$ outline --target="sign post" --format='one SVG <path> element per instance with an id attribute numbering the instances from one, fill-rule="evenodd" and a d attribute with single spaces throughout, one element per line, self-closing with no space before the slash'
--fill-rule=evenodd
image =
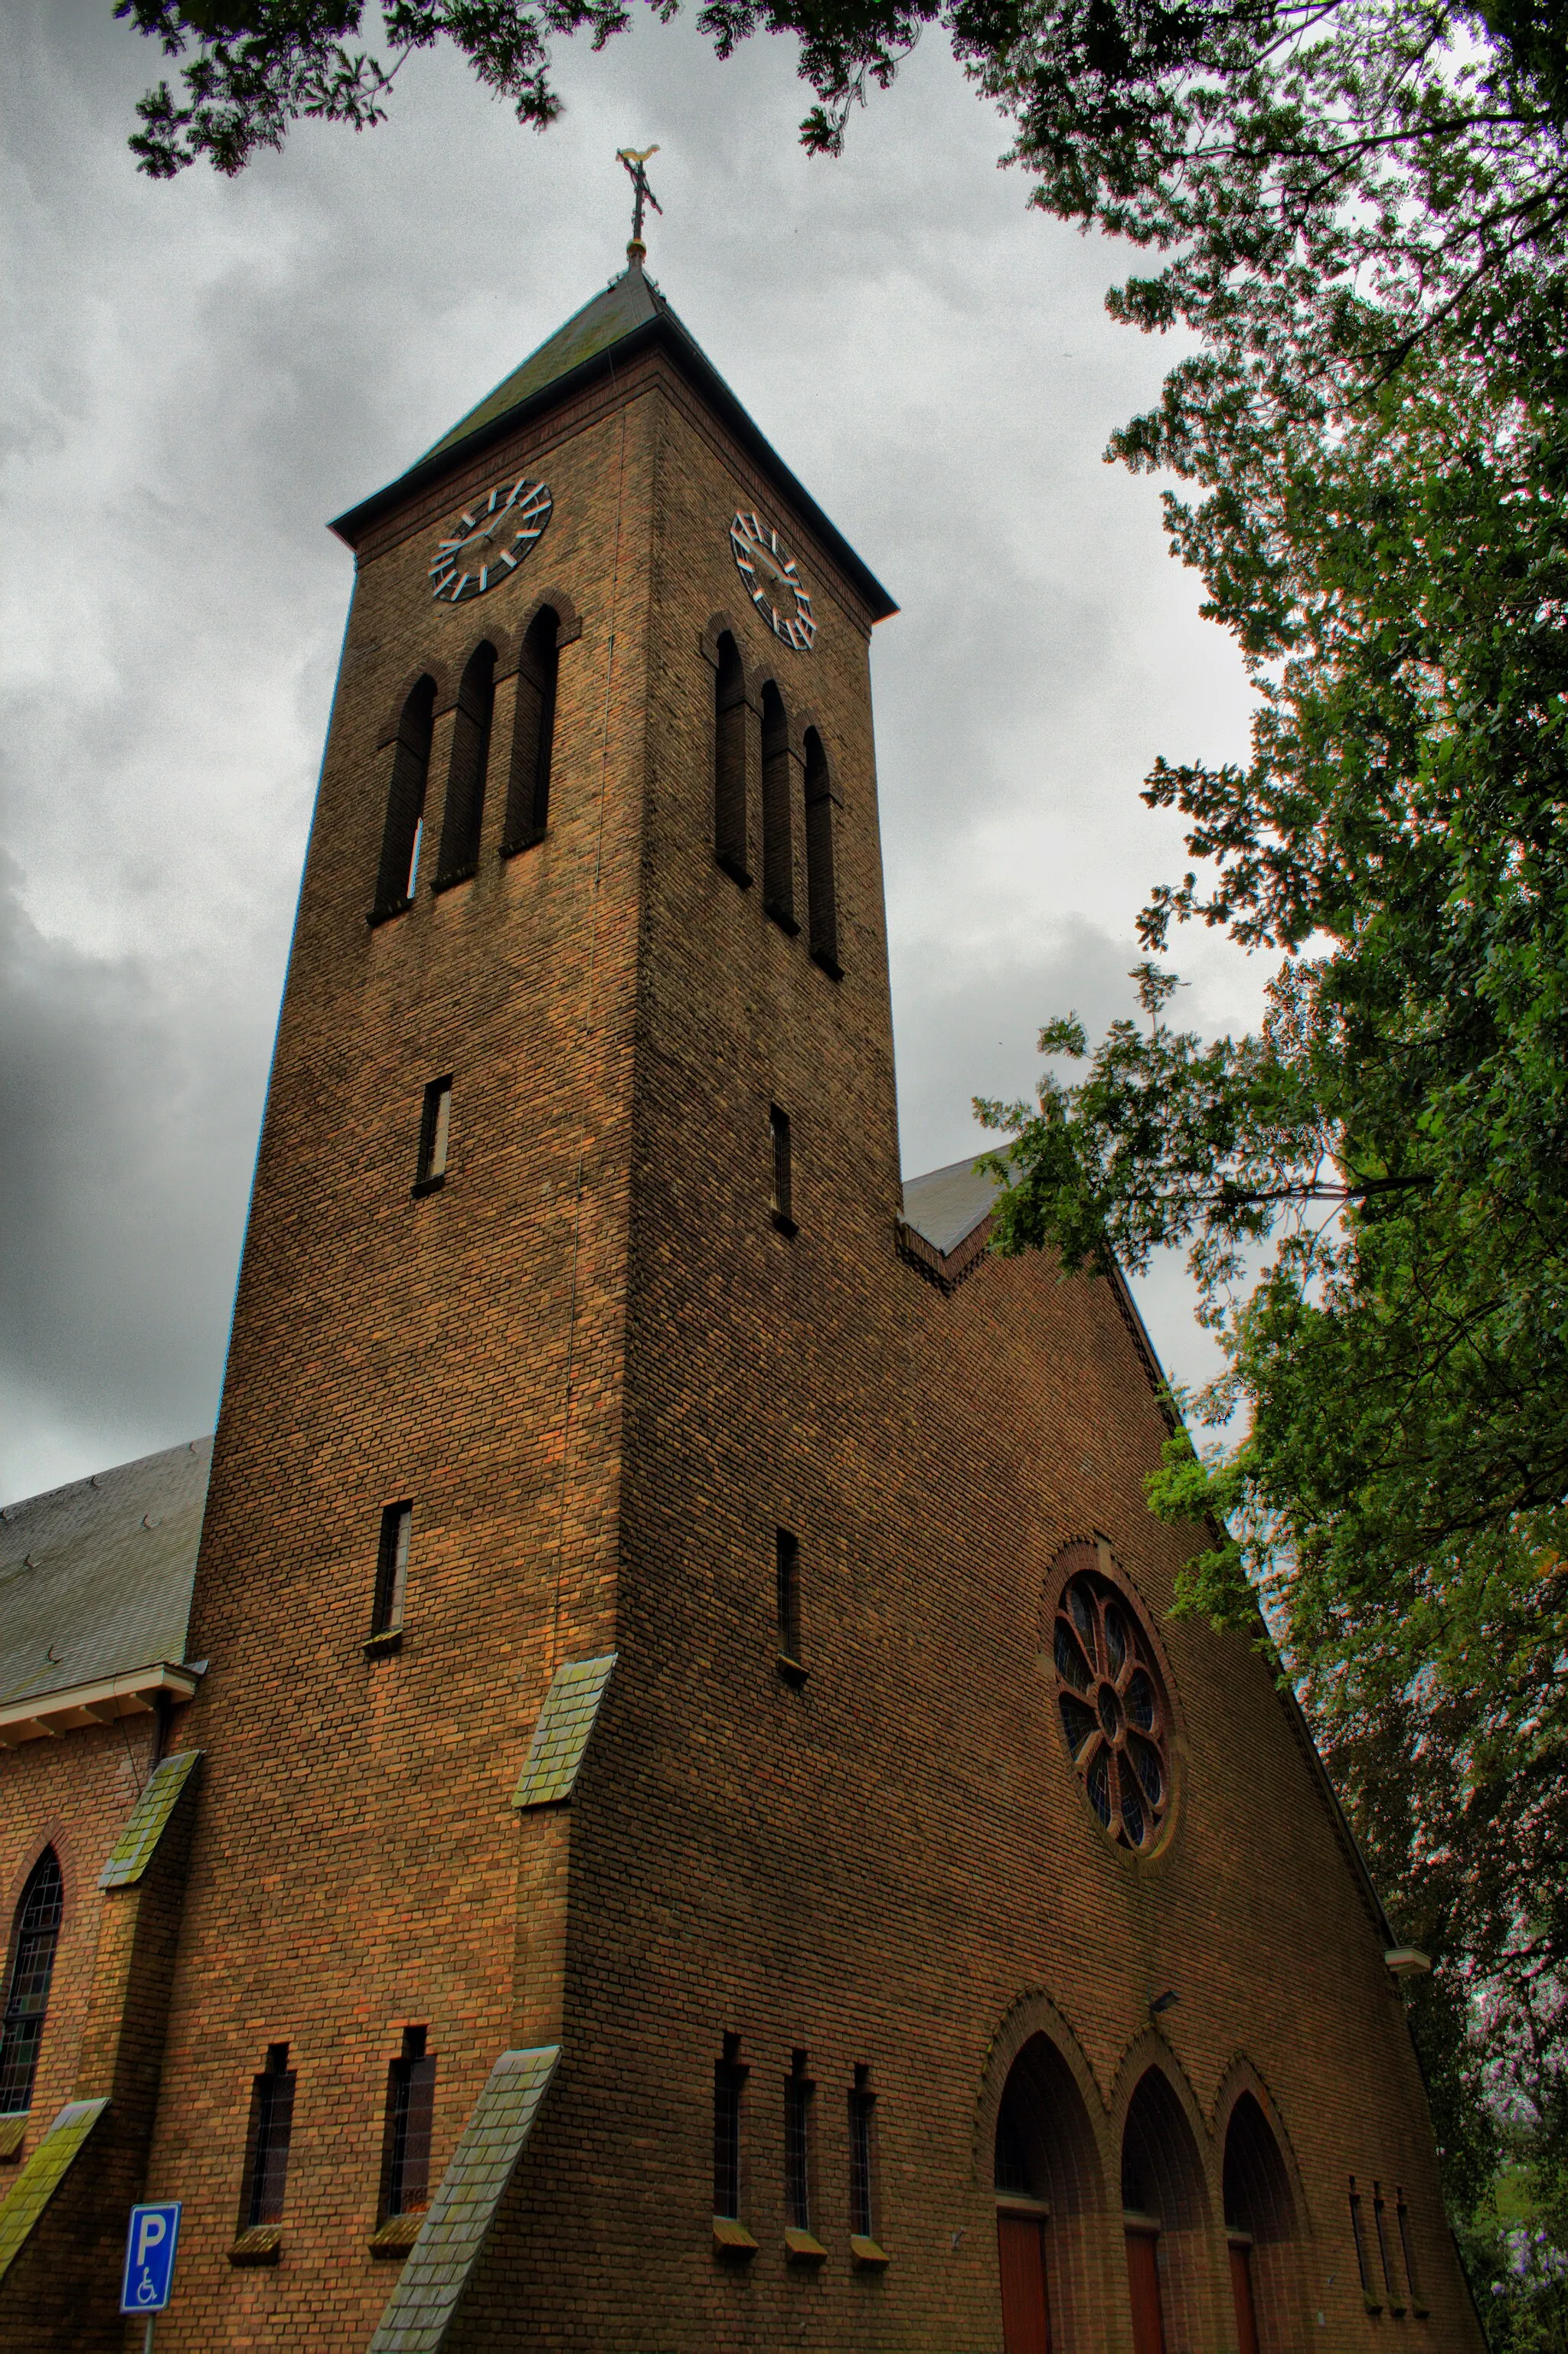
<path id="1" fill-rule="evenodd" d="M 146 2316 L 144 2354 L 152 2354 L 155 2316 L 169 2304 L 182 2208 L 179 2200 L 136 2205 L 130 2212 L 121 2302 L 121 2312 Z"/>

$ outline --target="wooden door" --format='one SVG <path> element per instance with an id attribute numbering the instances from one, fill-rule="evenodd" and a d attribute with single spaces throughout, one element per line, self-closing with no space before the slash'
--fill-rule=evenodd
<path id="1" fill-rule="evenodd" d="M 1051 2343 L 1044 2262 L 1043 2222 L 1034 2217 L 1003 2211 L 997 2214 L 1004 2354 L 1050 2354 Z"/>
<path id="2" fill-rule="evenodd" d="M 1132 2313 L 1134 2354 L 1166 2354 L 1158 2266 L 1158 2237 L 1152 2231 L 1128 2229 L 1125 2234 Z"/>
<path id="3" fill-rule="evenodd" d="M 1230 2268 L 1240 2354 L 1260 2354 L 1251 2277 L 1250 2247 L 1233 2242 L 1229 2248 Z"/>

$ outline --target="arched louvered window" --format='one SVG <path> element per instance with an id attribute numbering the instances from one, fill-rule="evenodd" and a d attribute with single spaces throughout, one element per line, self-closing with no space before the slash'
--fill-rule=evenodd
<path id="1" fill-rule="evenodd" d="M 63 1904 L 63 1881 L 56 1851 L 48 1847 L 28 1877 L 16 1910 L 0 2037 L 0 2114 L 24 2112 L 30 2108 L 38 2054 L 43 2036 Z"/>
<path id="2" fill-rule="evenodd" d="M 798 928 L 794 910 L 793 847 L 790 801 L 790 760 L 788 721 L 784 705 L 777 686 L 770 683 L 763 690 L 762 724 L 763 884 L 765 910 L 790 932 Z"/>
<path id="3" fill-rule="evenodd" d="M 435 683 L 427 675 L 418 681 L 405 702 L 395 743 L 373 921 L 397 913 L 411 904 L 420 854 L 432 730 Z"/>
<path id="4" fill-rule="evenodd" d="M 810 948 L 812 958 L 836 978 L 840 973 L 835 870 L 834 799 L 826 757 L 815 729 L 806 733 L 804 790 Z"/>
<path id="5" fill-rule="evenodd" d="M 470 876 L 477 866 L 494 698 L 495 648 L 484 642 L 471 655 L 460 684 L 435 887 L 439 891 Z"/>
<path id="6" fill-rule="evenodd" d="M 503 853 L 506 856 L 540 840 L 546 831 L 557 684 L 559 615 L 547 606 L 535 616 L 524 640 L 517 675 L 516 700 Z"/>
<path id="7" fill-rule="evenodd" d="M 735 642 L 726 631 L 718 638 L 715 711 L 715 848 L 719 862 L 736 882 L 748 885 L 752 878 L 748 864 L 746 773 L 746 734 L 748 716 L 743 663 Z"/>

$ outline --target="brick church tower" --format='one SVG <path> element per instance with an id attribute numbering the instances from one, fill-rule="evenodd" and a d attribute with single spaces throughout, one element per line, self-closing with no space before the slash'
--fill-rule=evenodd
<path id="1" fill-rule="evenodd" d="M 207 1669 L 169 1738 L 191 1858 L 128 2193 L 185 2201 L 177 2285 L 158 2354 L 245 2349 L 850 2354 L 1224 2354 L 1480 2343 L 1441 2211 L 1431 2132 L 1381 1910 L 1295 1712 L 1245 1643 L 1166 1617 L 1183 1546 L 1141 1503 L 1165 1432 L 1153 1363 L 1124 1288 L 986 1255 L 990 1186 L 964 1165 L 900 1186 L 867 654 L 890 599 L 761 436 L 641 269 L 631 266 L 400 480 L 338 522 L 358 567 L 276 1050 L 186 1648 Z M 119 2344 L 109 2306 L 57 2342 Z"/>

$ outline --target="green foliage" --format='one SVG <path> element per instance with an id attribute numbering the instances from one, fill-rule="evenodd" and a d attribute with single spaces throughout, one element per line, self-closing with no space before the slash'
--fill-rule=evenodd
<path id="1" fill-rule="evenodd" d="M 181 61 L 178 95 L 164 80 L 137 104 L 143 128 L 129 142 L 141 171 L 165 179 L 204 158 L 227 175 L 239 173 L 259 148 L 281 149 L 291 126 L 301 118 L 342 122 L 362 131 L 383 122 L 395 77 L 410 54 L 448 39 L 466 57 L 482 85 L 511 103 L 520 122 L 543 130 L 561 109 L 547 75 L 550 37 L 588 31 L 596 49 L 630 22 L 630 9 L 617 0 L 387 0 L 379 11 L 387 60 L 356 43 L 365 12 L 362 0 L 118 0 L 113 13 Z M 661 16 L 673 15 L 676 0 L 652 0 Z"/>

